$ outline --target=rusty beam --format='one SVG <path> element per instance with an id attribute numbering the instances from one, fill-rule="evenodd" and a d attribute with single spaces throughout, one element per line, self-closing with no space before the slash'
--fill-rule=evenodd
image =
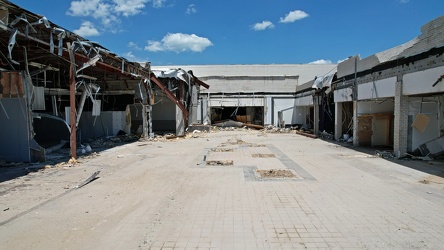
<path id="1" fill-rule="evenodd" d="M 207 89 L 209 89 L 210 86 L 202 81 L 196 77 L 194 77 L 194 82 L 199 85 L 205 87 Z"/>
<path id="2" fill-rule="evenodd" d="M 73 66 L 71 66 L 70 69 L 70 123 L 71 133 L 70 137 L 71 157 L 75 159 L 76 159 L 77 155 L 76 154 L 76 114 L 75 93 L 75 87 L 76 83 L 75 79 Z"/>

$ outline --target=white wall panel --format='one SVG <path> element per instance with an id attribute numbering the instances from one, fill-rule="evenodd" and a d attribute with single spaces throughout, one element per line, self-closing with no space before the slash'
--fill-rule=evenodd
<path id="1" fill-rule="evenodd" d="M 395 89 L 396 77 L 390 77 L 392 78 L 388 78 L 372 82 L 365 83 L 361 84 L 358 85 L 358 100 L 374 99 L 381 98 L 394 97 L 395 93 Z"/>
<path id="2" fill-rule="evenodd" d="M 337 102 L 346 102 L 353 101 L 352 96 L 353 91 L 352 90 L 351 88 L 345 88 L 343 89 L 335 90 L 334 93 L 334 101 Z"/>
<path id="3" fill-rule="evenodd" d="M 296 107 L 294 108 L 292 124 L 301 124 L 306 125 L 306 116 L 309 109 L 307 106 L 299 106 L 301 107 Z"/>
<path id="4" fill-rule="evenodd" d="M 411 95 L 429 93 L 444 92 L 444 81 L 442 81 L 434 87 L 431 87 L 439 77 L 444 74 L 444 67 L 438 67 L 436 68 L 430 69 L 407 74 L 403 76 L 403 95 Z"/>

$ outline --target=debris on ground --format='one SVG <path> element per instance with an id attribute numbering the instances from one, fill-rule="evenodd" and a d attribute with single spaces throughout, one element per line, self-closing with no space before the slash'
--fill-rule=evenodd
<path id="1" fill-rule="evenodd" d="M 232 152 L 235 150 L 232 148 L 223 148 L 217 147 L 219 148 L 213 148 L 212 147 L 211 152 Z"/>
<path id="2" fill-rule="evenodd" d="M 277 157 L 273 154 L 252 154 L 252 157 L 255 158 L 274 158 Z"/>
<path id="3" fill-rule="evenodd" d="M 290 127 L 291 128 L 280 128 L 273 125 L 269 125 L 263 128 L 265 129 L 263 131 L 267 133 L 290 133 L 293 129 L 294 131 L 294 129 Z"/>
<path id="4" fill-rule="evenodd" d="M 66 162 L 62 162 L 55 165 L 55 167 L 74 167 L 76 165 L 82 163 L 74 158 L 72 158 Z"/>
<path id="5" fill-rule="evenodd" d="M 77 186 L 76 187 L 76 188 L 80 188 L 84 186 L 97 179 L 98 179 L 97 175 L 101 172 L 99 171 L 94 172 L 88 179 L 87 179 L 83 182 Z"/>
<path id="6" fill-rule="evenodd" d="M 392 152 L 386 151 L 380 151 L 376 150 L 375 152 L 375 156 L 386 159 L 395 159 L 395 157 Z"/>
<path id="7" fill-rule="evenodd" d="M 234 164 L 233 160 L 210 160 L 206 161 L 207 166 L 208 165 L 219 166 L 225 166 L 232 165 Z"/>
<path id="8" fill-rule="evenodd" d="M 228 120 L 224 120 L 222 121 L 216 121 L 213 125 L 213 126 L 223 128 L 249 128 L 259 130 L 264 129 L 264 126 L 255 124 L 248 123 L 240 121 Z"/>
<path id="9" fill-rule="evenodd" d="M 257 172 L 260 176 L 262 178 L 297 178 L 298 176 L 290 170 L 284 169 L 272 169 L 270 170 L 257 170 Z"/>
<path id="10" fill-rule="evenodd" d="M 334 135 L 330 133 L 329 133 L 324 130 L 325 131 L 322 131 L 319 135 L 319 137 L 323 139 L 327 139 L 331 140 L 334 139 Z"/>
<path id="11" fill-rule="evenodd" d="M 244 125 L 243 124 L 242 122 L 238 122 L 233 120 L 225 120 L 221 121 L 218 121 L 213 124 L 213 126 L 220 127 L 225 127 L 223 128 L 229 127 L 240 128 Z"/>
<path id="12" fill-rule="evenodd" d="M 197 131 L 210 132 L 211 128 L 211 126 L 206 124 L 192 124 L 187 127 L 186 132 L 193 133 L 191 132 Z"/>
<path id="13" fill-rule="evenodd" d="M 125 135 L 119 135 L 115 136 L 92 139 L 88 140 L 89 146 L 92 148 L 111 148 L 121 144 L 122 143 L 130 142 L 134 142 L 140 139 L 140 137 L 141 136 L 124 134 Z M 86 147 L 85 150 L 86 152 Z"/>

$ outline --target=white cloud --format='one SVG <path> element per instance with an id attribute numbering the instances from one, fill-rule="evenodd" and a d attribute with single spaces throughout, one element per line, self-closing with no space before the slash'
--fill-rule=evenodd
<path id="1" fill-rule="evenodd" d="M 289 12 L 283 19 L 281 16 L 280 21 L 282 23 L 291 23 L 301 19 L 305 18 L 309 16 L 306 12 L 299 10 Z"/>
<path id="2" fill-rule="evenodd" d="M 177 53 L 190 51 L 195 52 L 202 52 L 208 47 L 213 45 L 211 41 L 208 38 L 200 37 L 194 34 L 173 33 L 169 33 L 160 41 L 154 41 L 150 40 L 144 50 L 155 52 L 162 51 L 172 51 Z"/>
<path id="3" fill-rule="evenodd" d="M 259 31 L 264 30 L 268 28 L 270 29 L 274 28 L 274 24 L 272 22 L 268 21 L 262 21 L 264 22 L 254 24 L 252 28 L 254 30 Z"/>
<path id="4" fill-rule="evenodd" d="M 92 23 L 88 21 L 84 21 L 81 25 L 79 29 L 75 30 L 74 29 L 74 33 L 84 37 L 99 36 L 100 34 L 100 32 L 94 27 L 93 23 Z"/>
<path id="5" fill-rule="evenodd" d="M 137 45 L 137 44 L 133 42 L 129 42 L 128 45 L 129 48 L 136 50 L 142 50 L 142 48 Z"/>
<path id="6" fill-rule="evenodd" d="M 145 48 L 145 50 L 152 51 L 150 52 L 155 52 L 164 51 L 165 49 L 162 44 L 162 43 L 158 41 L 154 41 L 150 40 L 149 39 L 147 47 L 146 45 Z"/>
<path id="7" fill-rule="evenodd" d="M 133 62 L 142 62 L 147 60 L 142 59 L 135 55 L 134 54 L 134 53 L 130 51 L 125 53 L 124 52 L 123 57 L 126 59 Z"/>
<path id="8" fill-rule="evenodd" d="M 118 13 L 120 13 L 124 16 L 129 17 L 127 16 L 132 16 L 140 13 L 141 11 L 145 6 L 145 4 L 150 0 L 134 0 L 130 1 L 124 0 L 113 0 L 115 5 L 114 10 Z"/>
<path id="9" fill-rule="evenodd" d="M 332 63 L 331 60 L 327 60 L 322 59 L 318 60 L 308 63 L 309 64 L 330 64 Z"/>
<path id="10" fill-rule="evenodd" d="M 186 14 L 193 14 L 197 12 L 197 10 L 194 4 L 191 4 L 187 7 Z"/>
<path id="11" fill-rule="evenodd" d="M 94 14 L 96 10 L 100 3 L 100 0 L 81 0 L 79 1 L 72 1 L 69 9 L 67 12 L 68 15 L 77 16 L 89 16 Z"/>
<path id="12" fill-rule="evenodd" d="M 79 1 L 72 1 L 69 9 L 67 12 L 68 15 L 75 16 L 80 16 L 91 17 L 101 21 L 103 25 L 107 26 L 111 26 L 120 22 L 120 21 L 113 11 L 113 6 L 100 0 L 81 0 Z"/>
<path id="13" fill-rule="evenodd" d="M 153 4 L 154 9 L 155 8 L 159 8 L 163 7 L 165 2 L 167 1 L 165 0 L 152 0 Z"/>
<path id="14" fill-rule="evenodd" d="M 163 7 L 166 0 L 93 0 L 73 0 L 71 3 L 69 8 L 65 14 L 73 16 L 89 17 L 100 21 L 102 25 L 112 32 L 115 32 L 119 30 L 119 25 L 121 22 L 120 18 L 133 16 L 142 13 L 147 4 L 148 3 L 152 3 L 153 7 L 158 8 Z"/>

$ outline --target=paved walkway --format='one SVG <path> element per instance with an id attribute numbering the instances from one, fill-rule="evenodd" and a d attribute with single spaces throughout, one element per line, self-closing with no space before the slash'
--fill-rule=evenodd
<path id="1" fill-rule="evenodd" d="M 100 170 L 99 179 L 79 189 L 70 188 L 65 191 L 55 192 L 44 201 L 23 204 L 27 207 L 20 210 L 11 197 L 11 191 L 3 192 L 0 197 L 10 194 L 7 205 L 0 200 L 0 206 L 17 207 L 17 213 L 13 209 L 1 212 L 0 249 L 244 249 L 444 249 L 444 178 L 403 166 L 417 163 L 399 161 L 393 162 L 331 143 L 294 134 L 266 134 L 255 131 L 225 131 L 208 134 L 197 134 L 196 138 L 180 139 L 167 142 L 139 142 L 101 152 L 100 156 L 85 160 L 78 166 L 55 174 L 49 170 L 42 171 L 34 180 L 46 181 L 67 178 L 72 183 Z M 444 167 L 430 165 L 434 170 L 444 176 Z M 282 173 L 293 175 L 286 178 L 276 178 Z M 273 175 L 269 177 L 260 176 L 260 172 Z M 23 191 L 12 195 L 27 195 Z M 6 187 L 7 183 L 1 183 L 0 188 Z M 19 185 L 20 180 L 10 180 Z"/>

